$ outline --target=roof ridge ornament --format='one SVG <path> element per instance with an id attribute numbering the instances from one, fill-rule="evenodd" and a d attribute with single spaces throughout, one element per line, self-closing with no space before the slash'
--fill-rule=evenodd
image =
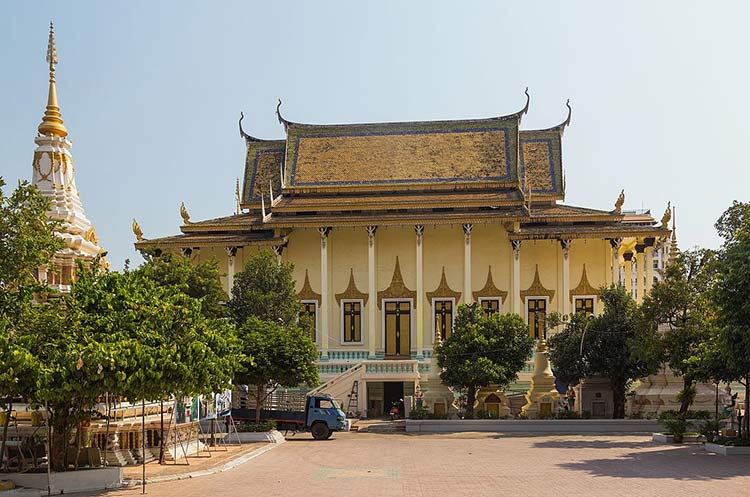
<path id="1" fill-rule="evenodd" d="M 529 108 L 530 104 L 530 95 L 528 85 L 525 89 L 524 93 L 526 97 L 526 101 L 525 105 L 521 110 L 514 114 L 520 119 L 522 115 L 524 115 L 528 113 Z"/>
<path id="2" fill-rule="evenodd" d="M 291 121 L 289 121 L 284 118 L 283 117 L 280 112 L 280 108 L 282 104 L 282 101 L 279 97 L 278 102 L 276 109 L 276 112 L 279 123 L 283 125 L 285 130 L 286 131 L 287 131 L 289 126 L 296 124 L 298 124 Z"/>
<path id="3" fill-rule="evenodd" d="M 624 189 L 622 189 L 615 203 L 613 213 L 618 214 L 622 214 L 622 207 L 624 203 L 625 199 Z"/>
<path id="4" fill-rule="evenodd" d="M 668 201 L 668 204 L 664 213 L 661 219 L 661 227 L 669 229 L 669 223 L 672 217 L 671 202 L 672 201 Z"/>
<path id="5" fill-rule="evenodd" d="M 241 110 L 240 114 L 240 118 L 238 123 L 240 135 L 243 138 L 247 141 L 258 142 L 262 142 L 267 141 L 248 134 L 244 130 L 242 126 L 242 122 L 244 118 L 244 114 Z"/>
<path id="6" fill-rule="evenodd" d="M 190 216 L 184 202 L 181 202 L 180 209 L 180 214 L 182 218 L 185 225 L 190 224 Z"/>

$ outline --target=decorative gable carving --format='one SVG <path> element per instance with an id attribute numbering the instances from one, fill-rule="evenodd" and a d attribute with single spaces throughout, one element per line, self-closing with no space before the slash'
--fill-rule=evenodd
<path id="1" fill-rule="evenodd" d="M 410 298 L 413 300 L 415 308 L 417 307 L 416 291 L 408 289 L 404 283 L 400 268 L 399 259 L 397 255 L 392 281 L 387 289 L 378 292 L 378 308 L 382 308 L 382 299 L 405 298 Z"/>
<path id="2" fill-rule="evenodd" d="M 588 281 L 586 269 L 586 265 L 584 264 L 581 278 L 579 284 L 574 288 L 570 290 L 569 294 L 569 298 L 572 302 L 573 297 L 577 295 L 592 295 L 599 296 L 599 289 L 593 287 Z"/>
<path id="3" fill-rule="evenodd" d="M 442 274 L 440 282 L 437 288 L 432 292 L 427 292 L 426 295 L 428 302 L 431 302 L 433 298 L 453 298 L 457 301 L 459 300 L 462 294 L 459 292 L 452 290 L 449 286 L 447 282 L 445 273 L 445 269 L 443 266 L 442 270 Z"/>
<path id="4" fill-rule="evenodd" d="M 335 296 L 337 303 L 340 304 L 342 299 L 349 300 L 362 300 L 364 305 L 366 305 L 368 300 L 368 294 L 360 292 L 356 286 L 355 280 L 353 274 L 353 268 L 350 268 L 350 276 L 347 288 L 341 293 L 337 293 Z"/>
<path id="5" fill-rule="evenodd" d="M 500 297 L 503 304 L 504 304 L 509 292 L 498 289 L 495 285 L 493 279 L 491 270 L 491 266 L 489 266 L 487 278 L 486 282 L 483 288 L 473 293 L 474 302 L 475 301 L 479 302 L 479 298 Z"/>
<path id="6" fill-rule="evenodd" d="M 544 287 L 541 282 L 538 270 L 538 263 L 535 267 L 535 273 L 533 281 L 530 287 L 526 290 L 520 292 L 520 296 L 523 302 L 528 297 L 538 297 L 545 296 L 552 300 L 555 294 L 555 290 L 551 290 Z"/>
<path id="7" fill-rule="evenodd" d="M 316 301 L 319 305 L 321 302 L 321 295 L 313 291 L 310 284 L 309 279 L 308 270 L 305 270 L 305 278 L 303 286 L 299 293 L 297 295 L 298 298 L 303 301 Z"/>

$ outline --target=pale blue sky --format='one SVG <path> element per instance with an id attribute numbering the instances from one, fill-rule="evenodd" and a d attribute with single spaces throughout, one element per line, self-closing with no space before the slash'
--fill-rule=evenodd
<path id="1" fill-rule="evenodd" d="M 331 123 L 447 119 L 494 116 L 517 111 L 524 104 L 523 88 L 530 86 L 531 106 L 522 128 L 550 127 L 565 119 L 565 100 L 570 97 L 574 116 L 564 138 L 563 159 L 567 177 L 567 203 L 610 210 L 621 188 L 626 189 L 626 208 L 650 208 L 658 220 L 669 199 L 676 205 L 680 246 L 718 246 L 712 224 L 733 199 L 749 200 L 746 149 L 750 111 L 748 60 L 748 2 L 441 2 L 420 2 L 286 2 L 82 2 L 3 2 L 0 10 L 0 173 L 13 186 L 18 179 L 30 179 L 33 139 L 45 106 L 47 82 L 45 55 L 49 19 L 55 20 L 59 63 L 57 72 L 59 101 L 73 147 L 77 181 L 84 205 L 116 269 L 128 258 L 141 261 L 132 244 L 131 219 L 137 217 L 147 238 L 179 233 L 179 203 L 184 200 L 194 220 L 232 214 L 235 178 L 243 174 L 244 145 L 237 132 L 238 112 L 245 111 L 245 130 L 262 138 L 283 138 L 283 130 L 273 114 L 277 97 L 284 99 L 283 115 L 293 121 Z"/>

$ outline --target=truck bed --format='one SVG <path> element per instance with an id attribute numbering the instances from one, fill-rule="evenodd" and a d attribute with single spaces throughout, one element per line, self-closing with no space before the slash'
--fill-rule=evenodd
<path id="1" fill-rule="evenodd" d="M 305 412 L 303 411 L 262 409 L 260 417 L 263 420 L 273 420 L 280 424 L 292 424 L 305 426 Z M 232 415 L 235 421 L 250 422 L 254 422 L 256 414 L 255 409 L 232 408 Z"/>

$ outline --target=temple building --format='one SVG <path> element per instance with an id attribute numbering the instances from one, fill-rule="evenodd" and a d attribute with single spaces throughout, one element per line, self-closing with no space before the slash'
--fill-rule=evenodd
<path id="1" fill-rule="evenodd" d="M 49 85 L 46 109 L 35 140 L 37 147 L 34 152 L 32 167 L 32 183 L 50 203 L 47 215 L 50 219 L 59 220 L 61 224 L 57 234 L 64 242 L 64 247 L 53 256 L 52 268 L 40 268 L 38 272 L 39 279 L 47 282 L 54 291 L 65 293 L 69 291 L 71 283 L 75 276 L 76 259 L 88 264 L 102 252 L 95 229 L 85 214 L 75 179 L 75 170 L 71 153 L 72 143 L 68 139 L 68 132 L 64 125 L 58 103 L 55 76 L 55 67 L 58 61 L 53 26 L 50 22 L 50 28 L 47 58 L 49 65 Z M 107 265 L 106 260 L 102 259 L 101 263 Z"/>
<path id="2" fill-rule="evenodd" d="M 434 343 L 450 336 L 458 304 L 478 303 L 485 314 L 516 313 L 527 319 L 530 334 L 542 342 L 547 332 L 546 318 L 550 312 L 600 314 L 599 287 L 622 282 L 639 302 L 653 285 L 655 268 L 668 257 L 670 209 L 659 222 L 647 211 L 624 212 L 625 194 L 614 184 L 605 186 L 617 200 L 611 209 L 595 209 L 565 204 L 565 180 L 562 157 L 563 135 L 570 122 L 570 105 L 563 123 L 544 129 L 521 129 L 522 118 L 529 109 L 528 90 L 524 107 L 517 112 L 497 117 L 441 121 L 322 125 L 291 122 L 282 116 L 279 103 L 276 110 L 285 138 L 270 140 L 257 138 L 239 129 L 247 148 L 242 186 L 234 215 L 193 222 L 183 205 L 181 234 L 147 240 L 134 220 L 138 251 L 179 251 L 197 260 L 218 259 L 226 274 L 222 281 L 228 292 L 248 257 L 260 249 L 274 250 L 279 260 L 292 262 L 302 309 L 316 324 L 313 337 L 320 351 L 319 369 L 324 384 L 315 390 L 331 393 L 349 411 L 371 416 L 381 415 L 394 401 L 415 393 L 424 398 L 425 406 L 438 415 L 448 413 L 454 400 L 441 384 L 433 355 Z M 500 413 L 508 411 L 508 395 L 530 389 L 534 360 L 507 393 L 485 388 L 480 395 L 478 408 Z"/>

